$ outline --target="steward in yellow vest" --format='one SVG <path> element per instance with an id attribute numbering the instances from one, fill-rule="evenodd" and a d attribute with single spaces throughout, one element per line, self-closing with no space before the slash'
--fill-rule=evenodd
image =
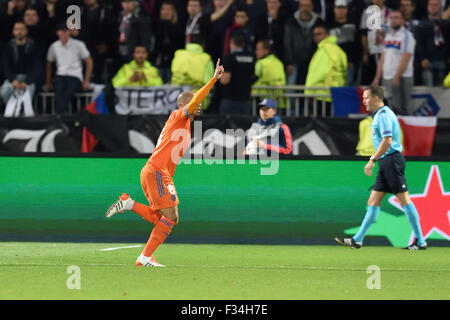
<path id="1" fill-rule="evenodd" d="M 138 46 L 134 49 L 134 53 L 133 55 L 134 59 L 129 63 L 123 65 L 117 73 L 112 80 L 113 87 L 115 88 L 133 86 L 139 86 L 143 87 L 154 86 L 159 86 L 163 84 L 163 82 L 158 72 L 157 68 L 154 67 L 147 61 L 148 55 L 146 47 L 142 46 Z"/>
<path id="2" fill-rule="evenodd" d="M 338 87 L 345 86 L 346 82 L 347 68 L 348 63 L 346 53 L 336 44 L 338 39 L 334 36 L 329 36 L 328 30 L 323 25 L 319 25 L 313 28 L 314 41 L 317 43 L 318 47 L 310 62 L 305 85 L 308 86 L 317 86 Z M 305 94 L 326 94 L 330 95 L 330 90 L 305 90 Z M 331 102 L 331 97 L 325 99 L 326 101 Z M 318 98 L 318 100 L 325 100 L 322 98 Z"/>
<path id="3" fill-rule="evenodd" d="M 286 76 L 283 63 L 273 54 L 271 52 L 270 42 L 266 40 L 257 41 L 255 53 L 257 60 L 255 66 L 255 73 L 257 80 L 253 85 L 278 86 L 282 86 L 286 85 Z M 252 89 L 252 95 L 261 95 L 263 100 L 268 94 L 270 98 L 280 101 L 279 106 L 281 108 L 285 107 L 285 103 L 278 96 L 283 92 L 280 90 L 276 90 Z"/>
<path id="4" fill-rule="evenodd" d="M 175 85 L 189 85 L 195 88 L 201 87 L 209 81 L 214 73 L 214 65 L 209 54 L 204 51 L 200 43 L 194 43 L 195 36 L 191 36 L 191 43 L 186 44 L 185 49 L 180 49 L 175 52 L 171 65 L 172 77 L 171 83 Z"/>

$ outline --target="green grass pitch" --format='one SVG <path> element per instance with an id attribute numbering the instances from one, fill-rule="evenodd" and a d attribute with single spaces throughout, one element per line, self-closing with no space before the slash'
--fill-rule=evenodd
<path id="1" fill-rule="evenodd" d="M 391 247 L 365 247 L 359 250 L 350 249 L 338 246 L 250 245 L 176 244 L 163 244 L 157 251 L 155 255 L 160 263 L 167 264 L 167 268 L 135 267 L 134 263 L 142 248 L 130 243 L 71 243 L 1 242 L 0 247 L 0 299 L 94 299 L 209 300 L 249 299 L 253 300 L 332 299 L 450 299 L 450 248 L 437 247 L 422 251 L 410 252 Z M 368 278 L 375 274 L 366 271 L 371 264 L 379 267 L 380 289 L 367 289 Z M 67 282 L 73 274 L 68 272 L 68 266 L 80 267 L 80 289 L 68 289 Z M 101 249 L 134 246 L 107 251 Z"/>

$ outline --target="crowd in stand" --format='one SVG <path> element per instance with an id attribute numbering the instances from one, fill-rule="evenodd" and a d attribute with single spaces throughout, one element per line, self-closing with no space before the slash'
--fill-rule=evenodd
<path id="1" fill-rule="evenodd" d="M 450 0 L 140 0 L 0 0 L 0 50 L 2 62 L 0 70 L 1 91 L 0 98 L 5 105 L 14 90 L 30 89 L 31 95 L 42 90 L 55 92 L 56 113 L 65 113 L 74 93 L 89 89 L 92 83 L 110 84 L 114 87 L 135 86 L 157 86 L 167 83 L 197 87 L 203 85 L 213 74 L 215 62 L 220 58 L 226 71 L 221 81 L 209 112 L 249 114 L 252 85 L 350 86 L 380 84 L 386 87 L 395 104 L 402 113 L 410 114 L 408 97 L 413 85 L 439 86 L 450 85 L 449 69 L 450 63 Z M 80 7 L 80 25 L 76 27 L 76 17 L 71 21 L 71 4 Z"/>

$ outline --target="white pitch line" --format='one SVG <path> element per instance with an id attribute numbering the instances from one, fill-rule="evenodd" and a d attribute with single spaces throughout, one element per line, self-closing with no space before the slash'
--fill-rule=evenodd
<path id="1" fill-rule="evenodd" d="M 264 269 L 293 270 L 328 271 L 362 271 L 366 272 L 366 269 L 352 268 L 326 267 L 302 266 L 244 266 L 202 265 L 170 265 L 166 267 L 179 268 L 214 268 L 227 269 L 225 268 L 234 269 Z M 64 264 L 38 263 L 34 264 L 12 263 L 0 263 L 0 267 L 47 267 L 64 267 L 69 264 Z M 382 270 L 392 272 L 403 272 L 407 271 L 412 272 L 444 272 L 450 272 L 448 269 L 426 269 L 428 270 L 412 269 L 403 268 L 395 269 L 390 268 Z M 95 267 L 99 266 L 102 267 L 109 266 L 113 267 L 115 266 L 120 267 L 122 266 L 127 267 L 134 266 L 134 263 L 122 264 L 111 264 L 106 263 L 102 264 L 90 263 L 76 264 L 79 266 Z"/>
<path id="2" fill-rule="evenodd" d="M 113 247 L 111 248 L 99 249 L 99 251 L 110 251 L 122 249 L 134 248 L 138 248 L 144 246 L 142 245 L 132 245 L 130 246 Z"/>

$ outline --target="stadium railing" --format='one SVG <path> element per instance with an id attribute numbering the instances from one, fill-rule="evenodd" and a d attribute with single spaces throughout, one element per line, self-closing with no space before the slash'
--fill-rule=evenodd
<path id="1" fill-rule="evenodd" d="M 297 85 L 288 85 L 286 86 L 254 86 L 251 88 L 264 93 L 252 94 L 251 98 L 253 107 L 252 112 L 255 117 L 257 114 L 257 106 L 260 101 L 265 98 L 269 98 L 274 99 L 281 108 L 284 115 L 310 117 L 314 118 L 318 117 L 333 116 L 333 111 L 330 103 L 327 103 L 325 99 L 330 98 L 330 94 L 306 94 L 304 90 L 329 90 L 329 87 L 309 87 Z M 34 98 L 34 106 L 36 114 L 43 115 L 55 115 L 55 97 L 53 92 L 41 92 Z M 76 93 L 71 103 L 71 108 L 69 108 L 68 114 L 75 114 L 81 112 L 83 109 L 91 100 L 93 92 L 91 91 Z"/>
<path id="2" fill-rule="evenodd" d="M 35 96 L 33 106 L 36 114 L 41 115 L 55 115 L 55 96 L 54 92 L 41 92 Z M 85 106 L 90 103 L 92 98 L 93 93 L 91 90 L 86 92 L 82 92 L 76 93 L 71 102 L 71 106 L 68 111 L 68 115 L 76 114 L 82 111 Z"/>
<path id="3" fill-rule="evenodd" d="M 301 85 L 287 85 L 285 86 L 253 86 L 252 90 L 261 92 L 251 96 L 253 109 L 253 115 L 257 115 L 257 108 L 258 102 L 265 98 L 270 98 L 276 101 L 278 106 L 280 106 L 284 115 L 308 117 L 315 118 L 319 116 L 324 117 L 329 116 L 333 116 L 333 110 L 330 103 L 325 100 L 331 98 L 330 94 L 306 94 L 304 90 L 325 90 L 329 91 L 331 87 L 308 87 Z"/>

